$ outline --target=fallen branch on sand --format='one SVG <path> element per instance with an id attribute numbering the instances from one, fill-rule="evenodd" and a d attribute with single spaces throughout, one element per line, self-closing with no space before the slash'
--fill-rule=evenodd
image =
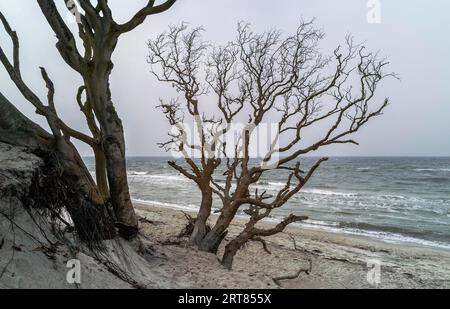
<path id="1" fill-rule="evenodd" d="M 352 264 L 355 265 L 364 266 L 366 265 L 362 262 L 354 261 L 344 258 L 334 257 L 324 255 L 321 251 L 317 250 L 312 250 L 312 251 L 302 248 L 300 248 L 297 246 L 295 238 L 291 235 L 287 234 L 292 240 L 294 245 L 294 249 L 297 251 L 300 251 L 306 254 L 313 255 L 327 260 L 340 262 Z"/>
<path id="2" fill-rule="evenodd" d="M 304 273 L 308 275 L 311 273 L 312 269 L 312 259 L 309 259 L 309 266 L 306 268 L 302 268 L 293 275 L 289 275 L 273 278 L 272 278 L 275 284 L 279 285 L 277 286 L 281 286 L 281 285 L 280 281 L 285 280 L 290 280 L 298 278 L 300 275 L 300 274 Z"/>
<path id="3" fill-rule="evenodd" d="M 285 280 L 290 280 L 298 278 L 302 273 L 304 273 L 308 275 L 312 272 L 312 263 L 313 263 L 311 255 L 312 253 L 302 248 L 298 247 L 295 239 L 292 235 L 288 234 L 287 235 L 292 239 L 294 247 L 294 250 L 299 251 L 305 254 L 307 258 L 309 264 L 307 268 L 302 268 L 297 271 L 294 275 L 288 275 L 272 278 L 275 284 L 276 284 L 281 287 L 281 285 L 280 281 Z"/>

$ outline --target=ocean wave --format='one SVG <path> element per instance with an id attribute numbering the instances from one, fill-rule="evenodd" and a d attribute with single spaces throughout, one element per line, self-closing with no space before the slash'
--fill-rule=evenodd
<path id="1" fill-rule="evenodd" d="M 303 194 L 314 195 L 330 196 L 351 197 L 356 197 L 360 196 L 360 194 L 351 192 L 344 192 L 328 190 L 315 188 L 310 188 L 306 189 L 301 189 L 300 194 L 305 193 Z M 253 188 L 264 189 L 264 190 L 273 191 L 278 191 L 282 189 L 286 186 L 286 183 L 278 182 L 269 182 L 266 184 L 261 184 L 259 183 L 253 186 Z"/>
<path id="2" fill-rule="evenodd" d="M 153 206 L 151 205 L 157 206 L 161 206 L 159 207 L 174 209 L 178 210 L 193 211 L 198 211 L 199 207 L 191 204 L 185 205 L 170 203 L 156 201 L 137 199 L 133 199 L 133 201 L 145 205 Z"/>
<path id="3" fill-rule="evenodd" d="M 269 182 L 267 183 L 271 186 L 280 187 L 282 187 L 286 186 L 286 183 L 278 182 Z"/>
<path id="4" fill-rule="evenodd" d="M 423 171 L 440 172 L 450 172 L 450 168 L 417 168 L 415 169 L 413 170 L 415 171 L 419 171 L 417 172 Z"/>
<path id="5" fill-rule="evenodd" d="M 351 197 L 356 197 L 360 195 L 358 193 L 346 192 L 333 191 L 320 189 L 316 189 L 312 188 L 314 189 L 305 189 L 301 191 L 301 192 L 309 194 L 321 195 L 332 196 Z"/>
<path id="6" fill-rule="evenodd" d="M 316 226 L 333 227 L 339 227 L 340 225 L 340 223 L 339 222 L 327 221 L 323 221 L 317 220 L 310 219 L 303 221 L 304 224 L 308 224 Z"/>
<path id="7" fill-rule="evenodd" d="M 341 222 L 339 226 L 345 229 L 354 229 L 375 232 L 380 232 L 396 234 L 401 235 L 407 235 L 411 237 L 420 238 L 422 232 L 414 230 L 408 229 L 404 226 L 380 226 L 369 223 L 363 222 Z M 398 220 L 414 221 L 414 220 L 402 217 L 397 217 Z"/>
<path id="8" fill-rule="evenodd" d="M 401 195 L 393 195 L 387 194 L 383 194 L 374 196 L 380 199 L 385 199 L 390 201 L 395 200 L 405 200 L 407 199 L 413 201 L 418 201 L 418 199 L 414 197 L 409 197 Z"/>
<path id="9" fill-rule="evenodd" d="M 138 178 L 153 179 L 158 179 L 172 181 L 189 181 L 188 179 L 180 175 L 166 174 L 149 174 L 146 172 L 129 172 L 128 174 L 131 176 L 137 176 Z"/>
<path id="10" fill-rule="evenodd" d="M 319 227 L 316 229 L 321 229 L 326 231 L 333 232 L 339 234 L 347 234 L 366 237 L 379 240 L 386 243 L 405 244 L 403 243 L 417 245 L 428 247 L 447 249 L 450 250 L 450 244 L 442 242 L 422 239 L 421 238 L 411 237 L 395 233 L 371 231 L 353 228 L 337 228 Z"/>
<path id="11" fill-rule="evenodd" d="M 339 226 L 339 227 L 319 225 L 311 224 L 307 222 L 300 223 L 296 223 L 292 224 L 300 227 L 313 229 L 316 230 L 320 230 L 337 234 L 346 234 L 365 237 L 378 240 L 384 242 L 388 243 L 401 244 L 410 244 L 422 246 L 435 248 L 450 249 L 450 243 L 445 242 L 428 240 L 420 238 L 403 235 L 399 233 L 388 232 L 380 231 L 366 230 L 362 228 L 357 228 L 345 227 Z"/>
<path id="12" fill-rule="evenodd" d="M 359 167 L 361 168 L 357 168 L 357 170 L 362 171 L 366 171 L 375 170 L 375 168 L 373 167 Z"/>
<path id="13" fill-rule="evenodd" d="M 440 184 L 450 182 L 450 177 L 432 177 L 424 175 L 422 176 L 424 177 L 409 177 L 402 179 L 408 181 L 415 183 L 428 183 L 430 182 Z"/>
<path id="14" fill-rule="evenodd" d="M 128 173 L 127 174 L 132 176 L 136 176 L 147 175 L 148 173 L 149 172 L 144 172 L 132 171 L 128 171 Z"/>

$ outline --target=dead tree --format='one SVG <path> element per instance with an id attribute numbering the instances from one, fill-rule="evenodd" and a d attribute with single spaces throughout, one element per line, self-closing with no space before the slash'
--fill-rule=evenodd
<path id="1" fill-rule="evenodd" d="M 189 179 L 195 182 L 201 193 L 201 204 L 190 239 L 190 243 L 199 246 L 207 232 L 207 221 L 211 213 L 213 198 L 213 191 L 211 185 L 211 178 L 215 170 L 221 163 L 220 159 L 210 154 L 214 149 L 215 145 L 211 145 L 211 149 L 207 149 L 208 143 L 205 137 L 206 132 L 203 126 L 204 121 L 200 112 L 198 97 L 205 94 L 205 90 L 195 77 L 199 72 L 200 65 L 199 61 L 207 47 L 200 39 L 202 29 L 198 28 L 189 33 L 185 34 L 186 24 L 179 27 L 171 27 L 169 32 L 161 34 L 153 41 L 148 42 L 150 53 L 148 61 L 152 66 L 154 75 L 161 81 L 170 82 L 184 97 L 186 109 L 186 114 L 180 103 L 176 100 L 166 103 L 162 101 L 160 106 L 170 125 L 178 127 L 176 131 L 171 133 L 169 141 L 159 144 L 168 151 L 173 150 L 182 153 L 187 166 L 183 166 L 174 161 L 170 161 L 169 165 Z M 182 123 L 188 116 L 194 124 L 198 135 L 198 144 L 194 145 L 188 140 Z M 191 151 L 196 151 L 200 162 L 196 162 L 190 154 Z M 163 68 L 159 73 L 158 68 Z"/>
<path id="2" fill-rule="evenodd" d="M 126 23 L 120 24 L 115 22 L 108 0 L 91 1 L 85 0 L 65 0 L 66 7 L 76 17 L 79 38 L 83 44 L 82 48 L 78 48 L 75 37 L 62 17 L 53 0 L 38 0 L 38 5 L 57 39 L 56 46 L 63 60 L 76 72 L 82 77 L 83 83 L 78 89 L 77 102 L 86 118 L 92 136 L 85 135 L 68 127 L 57 115 L 53 100 L 54 86 L 44 69 L 42 69 L 42 74 L 49 90 L 49 101 L 47 105 L 42 105 L 21 79 L 19 63 L 19 46 L 17 36 L 11 29 L 2 14 L 2 22 L 13 40 L 14 46 L 13 64 L 8 63 L 5 55 L 3 55 L 3 62 L 11 78 L 22 93 L 37 109 L 39 114 L 44 115 L 48 121 L 53 134 L 61 134 L 66 138 L 74 138 L 86 143 L 91 146 L 95 155 L 97 183 L 100 192 L 104 199 L 109 199 L 113 206 L 121 235 L 132 238 L 137 232 L 138 223 L 130 197 L 127 177 L 125 143 L 123 128 L 121 120 L 115 109 L 112 99 L 109 79 L 113 69 L 112 56 L 121 35 L 133 30 L 144 22 L 148 16 L 164 12 L 173 6 L 176 0 L 169 0 L 157 5 L 155 0 L 151 0 Z"/>
<path id="3" fill-rule="evenodd" d="M 178 27 L 163 35 L 151 46 L 151 55 L 159 55 L 156 62 L 161 68 L 156 72 L 159 79 L 174 84 L 187 101 L 183 105 L 174 101 L 163 105 L 170 123 L 174 126 L 169 143 L 186 157 L 186 148 L 198 149 L 216 160 L 222 159 L 224 163 L 219 167 L 222 175 L 212 174 L 209 182 L 213 192 L 222 202 L 220 214 L 211 231 L 204 236 L 199 246 L 203 251 L 216 252 L 236 214 L 243 212 L 250 217 L 243 231 L 226 245 L 222 261 L 227 268 L 231 268 L 235 254 L 247 241 L 282 232 L 289 224 L 308 219 L 303 216 L 291 215 L 271 229 L 261 228 L 260 222 L 271 215 L 272 211 L 285 205 L 294 195 L 298 194 L 314 173 L 327 158 L 322 158 L 311 166 L 300 168 L 300 158 L 326 146 L 336 144 L 358 144 L 351 136 L 371 119 L 382 114 L 388 103 L 388 98 L 376 104 L 375 92 L 382 79 L 396 75 L 383 72 L 388 63 L 375 54 L 366 52 L 364 46 L 355 44 L 350 36 L 346 38 L 345 45 L 335 48 L 332 56 L 326 57 L 321 54 L 318 46 L 325 34 L 315 28 L 313 22 L 301 22 L 295 33 L 284 38 L 279 31 L 272 30 L 262 34 L 253 34 L 248 24 L 239 24 L 237 39 L 225 46 L 207 48 L 205 43 L 198 44 L 198 30 L 188 32 L 185 26 Z M 196 112 L 198 127 L 203 128 L 200 144 L 186 144 L 186 130 L 178 124 L 192 105 L 191 101 L 213 101 L 216 117 L 207 116 L 205 110 Z M 258 165 L 253 161 L 252 145 L 258 137 L 258 129 L 267 123 L 276 125 L 277 134 L 268 141 L 267 151 L 263 154 L 257 154 L 262 160 Z M 268 171 L 277 172 L 286 177 L 286 185 L 274 194 L 258 191 L 255 187 Z M 224 136 L 233 133 L 230 125 L 243 119 L 245 124 L 231 148 Z M 182 174 L 186 174 L 186 169 L 177 168 Z M 196 54 L 188 51 L 198 51 L 200 45 L 202 51 Z M 192 89 L 206 89 L 193 93 Z M 173 39 L 173 33 L 177 33 L 178 39 Z"/>

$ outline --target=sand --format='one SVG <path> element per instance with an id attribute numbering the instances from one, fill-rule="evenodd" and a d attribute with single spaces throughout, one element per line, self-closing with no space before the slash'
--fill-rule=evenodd
<path id="1" fill-rule="evenodd" d="M 388 244 L 364 238 L 296 228 L 290 228 L 284 233 L 266 239 L 271 255 L 263 250 L 261 243 L 251 242 L 237 254 L 232 272 L 224 269 L 218 259 L 223 248 L 221 247 L 218 255 L 201 252 L 187 245 L 187 239 L 176 237 L 187 222 L 182 211 L 137 204 L 137 211 L 141 218 L 141 234 L 139 239 L 130 243 L 122 240 L 107 241 L 107 251 L 100 260 L 82 246 L 69 249 L 68 245 L 58 244 L 51 253 L 29 235 L 45 243 L 41 234 L 22 207 L 12 207 L 17 226 L 13 227 L 7 220 L 0 220 L 0 271 L 4 272 L 0 280 L 0 288 L 79 288 L 83 289 L 102 288 L 112 289 L 145 288 L 187 288 L 191 289 L 208 288 L 256 288 L 260 289 L 293 288 L 450 288 L 450 251 L 403 245 Z M 81 266 L 81 284 L 69 284 L 66 279 L 68 269 L 65 264 L 72 259 L 79 259 Z M 376 287 L 367 281 L 367 261 L 374 258 L 381 261 L 380 283 Z M 274 278 L 296 275 L 299 271 L 308 269 L 311 261 L 312 268 L 309 273 L 302 272 L 298 277 L 274 282 Z M 227 241 L 242 228 L 242 222 L 236 221 L 231 228 Z M 50 236 L 50 227 L 43 224 L 44 232 Z"/>
<path id="2" fill-rule="evenodd" d="M 402 244 L 390 244 L 363 237 L 337 234 L 321 231 L 298 228 L 288 228 L 284 233 L 267 238 L 268 248 L 271 254 L 265 253 L 260 242 L 251 242 L 237 254 L 233 271 L 226 271 L 220 266 L 218 258 L 224 247 L 220 248 L 218 256 L 198 251 L 188 246 L 184 238 L 180 244 L 170 244 L 180 241 L 176 237 L 186 224 L 185 216 L 181 210 L 162 208 L 152 205 L 137 204 L 136 208 L 140 216 L 150 221 L 141 223 L 142 234 L 153 240 L 153 249 L 162 257 L 157 265 L 163 270 L 172 273 L 181 286 L 191 288 L 340 288 L 450 288 L 450 251 Z M 380 265 L 379 285 L 375 280 L 367 281 L 368 271 L 375 267 L 367 264 L 372 260 Z M 231 227 L 227 240 L 242 229 L 243 222 L 238 220 Z M 274 278 L 296 275 L 301 270 L 309 269 L 311 260 L 311 267 L 309 274 L 302 271 L 296 279 L 279 280 L 275 283 Z M 376 279 L 373 275 L 368 277 Z"/>

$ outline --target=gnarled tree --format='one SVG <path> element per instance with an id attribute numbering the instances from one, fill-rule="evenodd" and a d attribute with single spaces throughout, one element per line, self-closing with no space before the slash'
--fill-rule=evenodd
<path id="1" fill-rule="evenodd" d="M 147 61 L 152 65 L 154 75 L 161 81 L 170 82 L 176 90 L 183 94 L 186 106 L 186 113 L 180 114 L 180 104 L 176 99 L 167 104 L 162 101 L 160 107 L 166 116 L 170 126 L 178 127 L 176 131 L 172 132 L 170 140 L 159 145 L 168 151 L 172 149 L 183 154 L 187 169 L 175 161 L 170 161 L 169 165 L 189 179 L 195 182 L 201 193 L 201 199 L 200 208 L 190 240 L 191 244 L 200 245 L 207 232 L 207 221 L 211 213 L 213 198 L 213 191 L 211 185 L 211 178 L 216 168 L 220 165 L 221 161 L 213 155 L 215 145 L 210 145 L 204 135 L 206 134 L 200 109 L 198 97 L 206 94 L 205 90 L 197 77 L 200 67 L 200 61 L 207 46 L 200 41 L 201 28 L 194 29 L 192 32 L 186 33 L 186 24 L 179 27 L 171 27 L 169 32 L 161 34 L 154 40 L 148 42 L 150 53 Z M 194 123 L 199 144 L 194 144 L 187 139 L 187 135 L 181 123 L 188 118 Z M 199 162 L 191 157 L 191 151 L 196 151 L 199 157 Z M 156 71 L 160 67 L 161 71 Z"/>
<path id="2" fill-rule="evenodd" d="M 199 243 L 200 249 L 215 253 L 227 233 L 229 225 L 239 212 L 247 214 L 250 218 L 241 233 L 226 245 L 222 262 L 227 268 L 231 268 L 235 254 L 248 240 L 257 240 L 281 232 L 291 223 L 307 220 L 305 216 L 290 215 L 273 228 L 263 228 L 259 223 L 277 209 L 284 206 L 294 195 L 298 194 L 319 167 L 328 158 L 322 158 L 310 166 L 300 168 L 300 158 L 326 146 L 336 144 L 358 144 L 351 136 L 372 119 L 382 114 L 388 103 L 388 99 L 383 99 L 377 104 L 375 96 L 377 88 L 382 80 L 395 74 L 383 72 L 388 62 L 378 59 L 376 54 L 366 52 L 364 46 L 355 44 L 350 36 L 346 38 L 345 46 L 339 46 L 333 52 L 332 56 L 326 57 L 319 52 L 319 44 L 325 35 L 315 28 L 313 22 L 301 22 L 295 33 L 284 38 L 279 31 L 273 30 L 260 34 L 253 33 L 248 24 L 239 24 L 237 39 L 224 46 L 211 48 L 201 41 L 198 28 L 190 31 L 183 25 L 163 34 L 149 46 L 151 51 L 150 62 L 160 66 L 160 70 L 153 69 L 159 79 L 173 84 L 184 95 L 185 105 L 173 100 L 161 105 L 173 129 L 166 148 L 181 152 L 189 164 L 185 166 L 170 163 L 182 174 L 195 181 L 196 171 L 205 172 L 204 165 L 195 165 L 187 150 L 194 149 L 201 154 L 201 162 L 211 160 L 224 163 L 215 165 L 213 173 L 209 172 L 208 182 L 211 190 L 222 200 L 220 214 L 214 225 Z M 269 173 L 278 173 L 286 178 L 286 184 L 275 193 L 259 192 L 256 184 Z M 262 141 L 260 129 L 265 124 L 275 125 L 277 133 L 268 140 L 265 153 L 256 153 L 260 158 L 260 162 L 253 160 L 252 145 Z M 193 143 L 185 126 L 179 125 L 187 113 L 195 117 L 195 127 L 199 128 L 199 143 Z M 238 132 L 231 130 L 232 124 L 244 120 L 243 129 Z M 238 137 L 231 146 L 225 136 L 237 133 Z M 201 112 L 198 102 L 213 102 L 214 109 L 205 103 Z M 215 113 L 215 117 L 205 115 Z"/>
<path id="3" fill-rule="evenodd" d="M 77 102 L 86 118 L 92 137 L 72 129 L 68 126 L 58 117 L 53 99 L 54 91 L 53 84 L 43 68 L 42 74 L 49 90 L 48 104 L 44 105 L 32 91 L 26 86 L 21 77 L 19 62 L 19 46 L 16 33 L 11 30 L 2 14 L 2 21 L 14 44 L 13 64 L 9 63 L 6 56 L 2 50 L 2 61 L 11 78 L 27 100 L 31 102 L 37 109 L 38 113 L 44 115 L 49 123 L 53 135 L 59 134 L 64 135 L 64 139 L 73 138 L 78 139 L 92 147 L 95 155 L 97 187 L 104 200 L 110 200 L 114 210 L 120 233 L 127 238 L 134 237 L 137 232 L 138 223 L 130 197 L 126 169 L 126 150 L 122 122 L 114 107 L 112 99 L 109 80 L 113 69 L 112 56 L 121 35 L 131 31 L 143 23 L 148 16 L 164 12 L 173 6 L 176 0 L 167 0 L 158 5 L 155 0 L 151 0 L 128 21 L 122 24 L 115 22 L 108 0 L 93 1 L 89 0 L 65 0 L 66 7 L 76 18 L 78 30 L 77 34 L 83 45 L 81 49 L 77 44 L 75 37 L 62 17 L 53 0 L 37 0 L 38 4 L 49 25 L 56 36 L 57 42 L 56 46 L 63 60 L 76 72 L 82 77 L 83 83 L 79 88 L 77 96 Z"/>

